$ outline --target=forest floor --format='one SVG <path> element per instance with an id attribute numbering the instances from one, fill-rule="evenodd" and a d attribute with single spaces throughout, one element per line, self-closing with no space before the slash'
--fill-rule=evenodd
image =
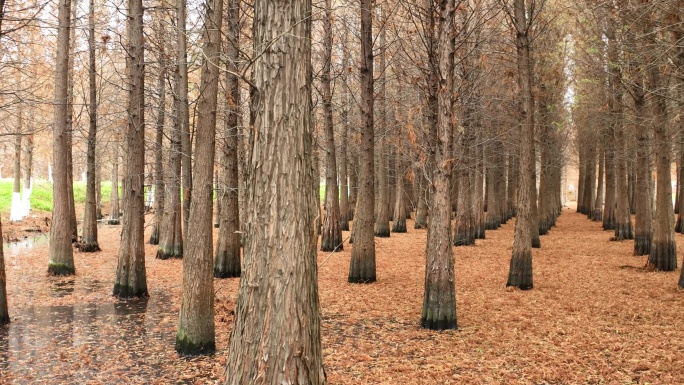
<path id="1" fill-rule="evenodd" d="M 684 292 L 677 289 L 678 272 L 648 272 L 643 269 L 647 257 L 632 257 L 633 242 L 608 242 L 612 234 L 572 210 L 566 209 L 549 235 L 542 237 L 542 249 L 534 250 L 534 289 L 525 292 L 505 287 L 515 221 L 511 221 L 474 246 L 454 248 L 459 330 L 436 332 L 419 329 L 423 293 L 426 233 L 409 223 L 409 233 L 376 240 L 378 282 L 366 285 L 346 283 L 351 246 L 337 254 L 319 253 L 319 278 L 324 362 L 328 384 L 684 384 L 682 361 L 684 354 Z M 103 225 L 100 230 L 102 252 L 91 254 L 75 252 L 77 274 L 73 277 L 46 277 L 47 243 L 45 235 L 29 247 L 5 248 L 11 325 L 0 330 L 0 384 L 112 384 L 119 383 L 154 384 L 212 384 L 222 382 L 238 279 L 215 280 L 217 353 L 209 357 L 181 358 L 174 351 L 175 330 L 180 302 L 182 260 L 155 260 L 156 246 L 146 245 L 149 300 L 120 302 L 111 296 L 121 227 Z M 677 235 L 679 255 L 684 251 L 684 236 Z"/>

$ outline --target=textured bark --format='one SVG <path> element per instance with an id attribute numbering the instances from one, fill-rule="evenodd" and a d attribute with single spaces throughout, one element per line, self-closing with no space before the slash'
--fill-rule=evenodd
<path id="1" fill-rule="evenodd" d="M 76 29 L 77 11 L 79 7 L 78 0 L 73 0 L 71 10 L 70 40 L 67 79 L 67 120 L 66 138 L 67 146 L 67 176 L 68 180 L 67 185 L 68 190 L 67 199 L 71 232 L 71 239 L 72 243 L 78 240 L 77 220 L 75 210 L 74 194 L 73 187 L 74 183 L 73 178 L 73 134 L 74 130 L 73 125 L 74 78 L 74 61 L 76 54 L 75 49 L 76 35 L 75 33 Z"/>
<path id="2" fill-rule="evenodd" d="M 333 42 L 333 17 L 331 0 L 326 0 L 325 10 L 326 14 L 323 19 L 324 31 L 324 63 L 321 76 L 322 100 L 323 107 L 326 162 L 325 211 L 323 218 L 321 242 L 321 251 L 343 251 L 342 232 L 339 219 L 340 215 L 339 192 L 337 181 L 337 158 L 336 160 L 333 120 L 331 66 Z"/>
<path id="3" fill-rule="evenodd" d="M 10 221 L 19 221 L 24 217 L 21 208 L 21 164 L 22 142 L 23 136 L 21 132 L 23 129 L 23 120 L 22 111 L 20 107 L 18 117 L 18 125 L 17 130 L 19 133 L 15 135 L 14 148 L 13 182 L 11 211 L 10 216 Z"/>
<path id="4" fill-rule="evenodd" d="M 510 219 L 516 216 L 518 177 L 519 167 L 516 153 L 517 147 L 513 147 L 509 150 L 508 159 L 507 188 L 506 190 L 507 194 L 508 211 L 507 218 Z"/>
<path id="5" fill-rule="evenodd" d="M 523 290 L 527 290 L 533 288 L 532 254 L 531 247 L 532 229 L 533 225 L 532 220 L 532 192 L 534 180 L 530 171 L 531 166 L 534 162 L 533 154 L 534 132 L 534 109 L 532 95 L 532 78 L 530 60 L 530 45 L 528 33 L 528 21 L 526 20 L 524 0 L 514 0 L 514 24 L 516 32 L 517 63 L 518 67 L 521 98 L 523 102 L 520 142 L 520 154 L 519 159 L 520 167 L 519 186 L 517 208 L 517 218 L 515 227 L 512 257 L 510 263 L 507 285 L 517 287 Z"/>
<path id="6" fill-rule="evenodd" d="M 615 150 L 609 141 L 605 149 L 605 202 L 603 212 L 603 230 L 615 230 L 616 226 L 615 210 L 616 206 L 616 185 L 615 162 Z M 608 140 L 612 141 L 613 131 L 610 127 L 604 140 Z"/>
<path id="7" fill-rule="evenodd" d="M 372 0 L 361 0 L 361 62 L 360 71 L 361 93 L 361 112 L 362 118 L 361 139 L 359 159 L 358 192 L 354 222 L 354 245 L 352 249 L 348 281 L 352 283 L 368 283 L 376 281 L 376 271 L 374 235 L 374 204 L 375 200 L 374 177 L 374 98 L 372 15 L 373 9 Z"/>
<path id="8" fill-rule="evenodd" d="M 473 155 L 475 143 L 475 133 L 469 124 L 471 114 L 467 113 L 464 119 L 464 132 L 462 138 L 462 162 L 461 166 L 456 168 L 458 177 L 460 178 L 459 185 L 460 190 L 457 199 L 457 211 L 454 233 L 454 246 L 465 246 L 475 244 L 475 220 L 473 200 L 473 187 L 475 167 L 475 158 Z"/>
<path id="9" fill-rule="evenodd" d="M 388 163 L 388 155 L 387 142 L 385 133 L 387 129 L 386 92 L 386 83 L 385 40 L 386 28 L 381 28 L 378 39 L 378 43 L 381 48 L 378 55 L 378 68 L 380 72 L 378 83 L 378 89 L 376 111 L 378 115 L 379 127 L 376 128 L 376 136 L 378 137 L 377 146 L 375 153 L 378 167 L 377 180 L 378 187 L 377 192 L 377 201 L 376 214 L 374 228 L 374 234 L 378 237 L 390 237 L 389 188 Z M 384 13 L 380 18 L 379 22 L 383 23 Z M 381 8 L 380 13 L 385 12 Z"/>
<path id="10" fill-rule="evenodd" d="M 214 277 L 219 278 L 237 277 L 241 276 L 240 239 L 239 182 L 238 147 L 238 131 L 240 108 L 240 97 L 239 80 L 237 76 L 237 62 L 239 58 L 240 0 L 229 0 L 227 4 L 227 16 L 226 21 L 228 25 L 226 37 L 228 41 L 226 52 L 228 70 L 232 73 L 226 73 L 226 113 L 224 129 L 223 148 L 221 155 L 223 168 L 221 184 L 222 195 L 220 194 L 221 204 L 220 223 L 214 263 Z"/>
<path id="11" fill-rule="evenodd" d="M 394 215 L 392 227 L 392 232 L 397 233 L 407 233 L 406 221 L 407 211 L 406 207 L 405 192 L 407 190 L 406 181 L 406 174 L 407 170 L 406 163 L 399 157 L 396 158 L 396 173 L 395 190 Z"/>
<path id="12" fill-rule="evenodd" d="M 197 115 L 196 144 L 201 151 L 196 151 L 193 180 L 193 198 L 191 202 L 185 253 L 183 260 L 183 285 L 181 307 L 179 317 L 175 348 L 178 353 L 189 355 L 212 353 L 215 349 L 213 268 L 213 224 L 212 219 L 216 129 L 219 75 L 219 63 L 221 47 L 221 34 L 223 15 L 223 0 L 207 0 L 206 4 L 203 33 L 202 62 Z"/>
<path id="13" fill-rule="evenodd" d="M 183 239 L 181 225 L 181 182 L 182 130 L 180 122 L 181 118 L 178 113 L 180 109 L 180 100 L 178 91 L 180 88 L 180 77 L 177 68 L 174 77 L 174 110 L 172 116 L 174 116 L 174 125 L 169 135 L 169 155 L 168 166 L 165 170 L 165 202 L 164 207 L 163 220 L 161 224 L 159 244 L 156 255 L 158 259 L 179 258 L 183 257 Z"/>
<path id="14" fill-rule="evenodd" d="M 114 143 L 112 168 L 111 185 L 112 185 L 110 197 L 110 217 L 108 221 L 108 225 L 119 225 L 120 223 L 119 189 L 119 174 L 118 170 L 120 155 L 119 157 L 119 152 L 120 144 L 118 143 Z"/>
<path id="15" fill-rule="evenodd" d="M 503 147 L 501 141 L 497 139 L 491 139 L 488 149 L 487 184 L 487 203 L 486 230 L 496 230 L 501 226 L 505 208 L 503 206 L 505 195 L 505 188 L 502 190 L 503 174 Z"/>
<path id="16" fill-rule="evenodd" d="M 414 229 L 425 229 L 427 226 L 427 181 L 424 175 L 422 170 L 419 170 L 415 173 L 419 176 L 417 178 L 419 181 L 417 188 L 417 202 L 415 218 L 414 225 Z"/>
<path id="17" fill-rule="evenodd" d="M 126 169 L 123 185 L 123 200 L 126 207 L 123 217 L 121 242 L 119 251 L 116 276 L 114 285 L 113 294 L 120 298 L 137 297 L 144 297 L 148 296 L 145 266 L 144 239 L 144 181 L 140 176 L 144 174 L 145 155 L 144 150 L 145 137 L 144 114 L 145 109 L 144 80 L 144 54 L 143 11 L 142 0 L 128 0 L 128 22 L 127 29 L 128 45 L 127 49 L 128 79 L 128 105 L 127 109 L 128 119 L 127 136 Z"/>
<path id="18" fill-rule="evenodd" d="M 160 67 L 157 82 L 158 103 L 156 125 L 156 133 L 154 155 L 154 215 L 149 243 L 153 245 L 159 245 L 161 223 L 164 212 L 164 198 L 165 200 L 164 188 L 163 145 L 165 120 L 166 116 L 166 92 L 167 68 L 164 53 L 160 53 L 158 57 Z M 164 37 L 162 26 L 160 20 L 157 30 Z"/>
<path id="19" fill-rule="evenodd" d="M 178 59 L 177 62 L 178 79 L 177 96 L 179 100 L 177 102 L 178 123 L 181 131 L 181 177 L 183 200 L 182 198 L 183 212 L 182 216 L 183 224 L 183 235 L 187 235 L 187 231 L 192 193 L 192 147 L 190 131 L 189 118 L 188 84 L 187 39 L 186 21 L 187 17 L 187 0 L 176 0 L 176 19 Z"/>
<path id="20" fill-rule="evenodd" d="M 591 217 L 592 221 L 602 221 L 603 202 L 604 196 L 605 163 L 605 158 L 603 150 L 599 148 L 598 159 L 598 171 L 597 186 L 595 200 L 593 207 L 594 207 Z"/>
<path id="21" fill-rule="evenodd" d="M 533 248 L 540 248 L 541 246 L 539 231 L 539 221 L 538 198 L 537 186 L 536 179 L 537 181 L 536 170 L 536 151 L 533 139 L 534 137 L 534 128 L 532 128 L 532 144 L 530 147 L 530 156 L 531 160 L 528 171 L 530 174 L 531 181 L 530 188 L 530 222 L 531 244 Z M 534 109 L 534 102 L 532 98 L 532 109 Z M 534 114 L 531 122 L 534 124 Z"/>
<path id="22" fill-rule="evenodd" d="M 485 227 L 486 229 L 484 204 L 485 200 L 484 187 L 485 168 L 484 163 L 484 148 L 482 144 L 482 132 L 480 122 L 476 116 L 474 123 L 473 121 L 476 134 L 476 140 L 478 144 L 475 148 L 475 174 L 475 185 L 473 191 L 474 195 L 475 223 L 476 239 L 485 239 L 486 234 Z"/>
<path id="23" fill-rule="evenodd" d="M 90 0 L 88 22 L 89 20 L 89 32 L 88 37 L 89 59 L 89 128 L 87 140 L 87 152 L 86 157 L 87 161 L 86 170 L 86 197 L 83 221 L 82 237 L 79 243 L 79 249 L 83 252 L 93 252 L 100 251 L 98 240 L 97 217 L 96 184 L 95 165 L 96 167 L 97 119 L 97 95 L 96 72 L 95 41 L 95 0 Z"/>
<path id="24" fill-rule="evenodd" d="M 34 134 L 28 134 L 24 143 L 23 150 L 25 159 L 23 163 L 23 180 L 22 204 L 23 216 L 29 216 L 31 208 L 30 204 L 30 200 L 32 188 L 33 156 L 34 144 Z"/>
<path id="25" fill-rule="evenodd" d="M 667 120 L 667 103 L 665 97 L 659 92 L 664 82 L 661 78 L 659 65 L 662 61 L 651 56 L 650 64 L 655 61 L 656 65 L 651 65 L 648 70 L 649 86 L 649 93 L 648 97 L 651 103 L 651 108 L 654 126 L 654 150 L 657 171 L 656 202 L 655 220 L 651 248 L 648 263 L 650 268 L 661 271 L 674 271 L 677 267 L 676 244 L 673 225 L 674 221 L 674 215 L 672 202 L 670 129 Z M 652 42 L 655 46 L 654 32 L 650 31 Z"/>
<path id="26" fill-rule="evenodd" d="M 430 217 L 427 236 L 425 286 L 421 322 L 421 327 L 434 330 L 457 329 L 454 269 L 451 226 L 451 175 L 453 167 L 453 138 L 454 118 L 453 114 L 454 100 L 452 96 L 454 76 L 454 38 L 455 22 L 454 18 L 455 0 L 440 0 L 439 5 L 439 22 L 437 36 L 438 43 L 436 51 L 438 68 L 434 68 L 430 76 L 438 77 L 438 103 L 437 126 L 430 126 L 431 144 L 430 162 L 433 166 L 430 188 Z"/>
<path id="27" fill-rule="evenodd" d="M 71 241 L 71 221 L 68 203 L 68 158 L 67 153 L 71 150 L 67 145 L 67 128 L 68 102 L 67 78 L 70 47 L 71 9 L 71 0 L 66 0 L 59 1 L 58 15 L 57 54 L 55 68 L 55 93 L 53 135 L 53 202 L 52 225 L 50 231 L 48 273 L 52 275 L 73 275 L 75 271 Z"/>
<path id="28" fill-rule="evenodd" d="M 4 325 L 9 324 L 10 320 L 7 301 L 6 280 L 5 268 L 4 255 L 4 244 L 0 244 L 0 325 Z M 0 220 L 0 239 L 2 239 L 2 225 Z M 2 11 L 2 7 L 0 5 L 0 16 L 1 16 Z M 3 18 L 0 17 L 0 21 Z"/>
<path id="29" fill-rule="evenodd" d="M 251 105 L 254 118 L 253 144 L 249 163 L 245 242 L 245 268 L 240 283 L 235 313 L 235 325 L 231 333 L 225 384 L 297 384 L 317 385 L 325 383 L 320 336 L 319 301 L 317 287 L 316 238 L 313 227 L 317 201 L 312 190 L 312 169 L 311 148 L 312 144 L 310 63 L 311 47 L 311 3 L 307 0 L 256 0 L 254 11 L 254 51 L 263 53 L 255 59 L 254 68 L 255 97 Z"/>
<path id="30" fill-rule="evenodd" d="M 339 200 L 340 212 L 339 222 L 341 231 L 349 231 L 350 211 L 351 203 L 350 205 L 348 174 L 348 159 L 347 155 L 348 149 L 348 134 L 350 129 L 349 124 L 349 109 L 352 104 L 351 93 L 346 92 L 346 103 L 341 109 L 340 113 L 342 122 L 339 151 L 336 155 L 338 163 L 338 178 L 340 189 L 340 196 Z M 343 62 L 344 68 L 347 68 L 347 63 L 349 63 L 348 52 L 350 50 L 345 50 Z M 343 84 L 346 84 L 348 71 L 344 70 L 342 76 L 343 80 Z M 345 43 L 347 42 L 345 35 Z"/>

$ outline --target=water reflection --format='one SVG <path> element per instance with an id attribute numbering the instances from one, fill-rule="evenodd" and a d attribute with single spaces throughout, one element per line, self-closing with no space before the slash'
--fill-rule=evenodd
<path id="1" fill-rule="evenodd" d="M 155 293 L 151 299 L 101 304 L 81 304 L 73 306 L 43 306 L 14 311 L 11 324 L 0 329 L 0 382 L 21 384 L 26 383 L 83 383 L 87 381 L 117 383 L 117 379 L 126 383 L 148 382 L 165 374 L 163 364 L 168 358 L 169 347 L 174 345 L 175 315 L 171 314 L 170 298 L 162 293 Z M 73 281 L 65 281 L 64 290 L 73 290 Z"/>
<path id="2" fill-rule="evenodd" d="M 45 233 L 33 237 L 29 237 L 16 241 L 5 243 L 4 246 L 5 257 L 15 257 L 21 254 L 34 247 L 48 244 L 49 238 L 49 233 Z"/>

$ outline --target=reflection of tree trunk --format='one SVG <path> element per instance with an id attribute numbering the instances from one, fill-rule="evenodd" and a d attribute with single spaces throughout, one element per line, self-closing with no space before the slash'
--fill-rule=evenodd
<path id="1" fill-rule="evenodd" d="M 53 177 L 53 203 L 52 224 L 50 232 L 48 273 L 52 275 L 70 275 L 75 273 L 71 240 L 72 231 L 68 199 L 69 190 L 68 165 L 70 149 L 68 139 L 68 91 L 69 47 L 71 19 L 71 0 L 66 0 L 59 3 L 58 16 L 57 54 L 55 68 L 55 92 L 53 138 L 53 160 L 54 164 Z"/>
<path id="2" fill-rule="evenodd" d="M 144 112 L 145 108 L 144 87 L 144 56 L 143 11 L 142 0 L 128 0 L 128 8 L 129 12 L 127 29 L 129 45 L 128 54 L 128 80 L 129 84 L 127 112 L 128 116 L 126 170 L 123 182 L 123 200 L 126 205 L 123 218 L 122 233 L 118 257 L 117 270 L 113 294 L 121 298 L 134 297 L 143 297 L 148 296 L 145 266 L 144 241 L 144 184 L 143 180 L 145 155 L 144 150 Z"/>
<path id="3" fill-rule="evenodd" d="M 376 271 L 374 235 L 374 204 L 375 200 L 374 179 L 374 90 L 372 18 L 373 4 L 372 0 L 361 0 L 360 6 L 361 16 L 361 65 L 360 69 L 362 125 L 361 130 L 361 141 L 359 159 L 358 194 L 354 222 L 354 245 L 352 249 L 348 281 L 354 283 L 368 283 L 376 281 Z"/>
<path id="4" fill-rule="evenodd" d="M 82 238 L 79 244 L 79 249 L 83 252 L 93 252 L 101 250 L 98 243 L 97 221 L 96 180 L 95 170 L 96 160 L 97 104 L 97 97 L 95 45 L 95 0 L 90 0 L 89 11 L 89 34 L 88 36 L 89 52 L 89 128 L 87 142 L 87 164 L 86 197 L 83 221 Z"/>
<path id="5" fill-rule="evenodd" d="M 225 116 L 223 146 L 221 154 L 222 168 L 220 187 L 221 206 L 220 223 L 214 263 L 214 277 L 219 278 L 237 277 L 241 276 L 240 241 L 239 173 L 238 160 L 238 130 L 240 110 L 240 97 L 239 80 L 236 74 L 226 73 Z M 226 50 L 228 70 L 237 74 L 237 62 L 239 58 L 240 0 L 229 0 L 227 6 L 227 46 Z"/>
<path id="6" fill-rule="evenodd" d="M 316 238 L 313 226 L 318 192 L 313 190 L 311 154 L 312 136 L 310 87 L 311 21 L 311 3 L 307 1 L 286 2 L 267 0 L 257 0 L 254 6 L 254 45 L 261 54 L 255 59 L 254 67 L 256 91 L 252 105 L 254 134 L 249 167 L 244 254 L 245 270 L 240 284 L 226 368 L 226 384 L 235 385 L 252 383 L 321 385 L 325 383 L 321 349 L 319 305 L 316 266 Z M 286 34 L 288 39 L 271 39 Z M 287 103 L 271 102 L 277 100 L 287 100 Z"/>

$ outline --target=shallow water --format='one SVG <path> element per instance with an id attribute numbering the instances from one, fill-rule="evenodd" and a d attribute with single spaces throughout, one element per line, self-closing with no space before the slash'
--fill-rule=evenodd
<path id="1" fill-rule="evenodd" d="M 170 310 L 171 306 L 169 298 L 161 293 L 156 293 L 151 299 L 99 304 L 81 304 L 73 306 L 43 306 L 14 310 L 11 324 L 0 329 L 0 370 L 8 382 L 21 383 L 81 383 L 91 380 L 116 383 L 118 378 L 125 383 L 144 382 L 166 375 L 164 365 L 175 338 L 172 325 L 176 321 Z M 69 295 L 74 286 L 73 280 L 53 288 L 61 295 Z"/>

